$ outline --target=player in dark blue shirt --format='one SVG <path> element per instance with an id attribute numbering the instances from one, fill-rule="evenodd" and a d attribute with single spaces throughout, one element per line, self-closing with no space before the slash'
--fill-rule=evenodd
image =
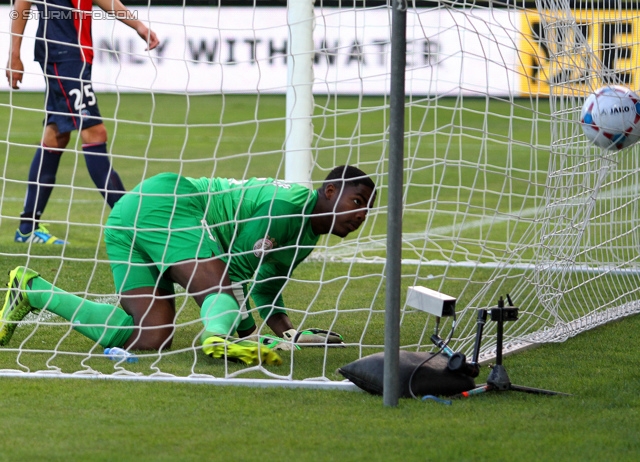
<path id="1" fill-rule="evenodd" d="M 147 44 L 147 50 L 154 49 L 159 43 L 155 33 L 140 21 L 118 0 L 43 0 L 35 3 L 39 24 L 36 36 L 35 59 L 43 69 L 46 83 L 46 113 L 42 141 L 34 156 L 28 178 L 29 182 L 19 227 L 15 235 L 15 241 L 51 244 L 65 244 L 65 241 L 50 234 L 40 221 L 56 180 L 61 154 L 69 143 L 71 130 L 79 130 L 86 163 L 90 176 L 111 208 L 124 193 L 125 189 L 117 173 L 112 167 L 107 150 L 107 132 L 102 120 L 91 81 L 93 54 L 91 26 L 93 4 L 114 15 L 119 20 L 136 31 Z M 9 83 L 13 89 L 18 89 L 23 77 L 24 68 L 20 55 L 21 43 L 27 20 L 36 14 L 31 8 L 32 2 L 28 0 L 16 0 L 12 17 L 10 53 L 6 73 Z"/>

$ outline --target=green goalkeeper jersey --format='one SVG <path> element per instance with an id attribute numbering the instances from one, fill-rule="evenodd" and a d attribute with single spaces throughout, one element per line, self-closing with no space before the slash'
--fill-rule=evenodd
<path id="1" fill-rule="evenodd" d="M 258 307 L 268 305 L 284 306 L 281 293 L 284 285 L 294 269 L 311 253 L 320 238 L 312 232 L 310 218 L 319 194 L 301 185 L 287 183 L 269 178 L 254 178 L 242 181 L 222 178 L 189 178 L 195 187 L 205 194 L 199 195 L 203 203 L 210 238 L 217 242 L 221 251 L 220 255 L 229 265 L 229 278 L 235 282 L 244 282 L 254 279 L 251 295 Z"/>

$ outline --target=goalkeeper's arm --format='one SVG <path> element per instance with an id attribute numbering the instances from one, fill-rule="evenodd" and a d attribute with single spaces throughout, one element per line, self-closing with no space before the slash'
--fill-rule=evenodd
<path id="1" fill-rule="evenodd" d="M 267 281 L 258 282 L 252 287 L 251 296 L 254 300 L 261 316 L 277 337 L 268 341 L 275 349 L 291 349 L 291 345 L 319 346 L 328 345 L 344 345 L 343 338 L 340 334 L 327 330 L 315 328 L 308 328 L 299 330 L 295 329 L 285 309 L 282 294 L 283 287 L 286 282 L 287 278 L 273 278 Z M 251 331 L 241 331 L 242 325 L 238 328 L 238 335 L 242 337 L 249 335 L 255 330 L 255 323 L 251 317 L 251 321 L 243 323 Z M 245 290 L 246 305 L 249 310 L 248 301 L 249 297 Z"/>

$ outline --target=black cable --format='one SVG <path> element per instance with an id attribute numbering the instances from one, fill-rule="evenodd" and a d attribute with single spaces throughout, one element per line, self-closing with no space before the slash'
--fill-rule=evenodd
<path id="1" fill-rule="evenodd" d="M 456 316 L 454 313 L 450 333 L 446 341 L 443 342 L 442 346 L 438 352 L 427 358 L 418 365 L 412 372 L 410 376 L 408 386 L 411 397 L 415 399 L 419 399 L 413 392 L 412 388 L 412 384 L 414 376 L 418 369 L 419 369 L 427 363 L 438 355 L 442 353 L 448 344 L 451 340 L 454 334 L 456 323 Z"/>

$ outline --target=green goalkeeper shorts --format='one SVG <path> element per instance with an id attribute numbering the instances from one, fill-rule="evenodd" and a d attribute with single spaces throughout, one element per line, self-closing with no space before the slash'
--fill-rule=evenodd
<path id="1" fill-rule="evenodd" d="M 114 206 L 108 219 L 104 233 L 107 253 L 110 260 L 115 286 L 118 293 L 144 287 L 160 287 L 174 294 L 173 283 L 163 277 L 164 271 L 177 262 L 221 255 L 223 251 L 217 242 L 212 239 L 203 220 L 205 216 L 206 193 L 199 192 L 190 181 L 174 173 L 163 173 L 146 180 L 124 195 Z"/>

